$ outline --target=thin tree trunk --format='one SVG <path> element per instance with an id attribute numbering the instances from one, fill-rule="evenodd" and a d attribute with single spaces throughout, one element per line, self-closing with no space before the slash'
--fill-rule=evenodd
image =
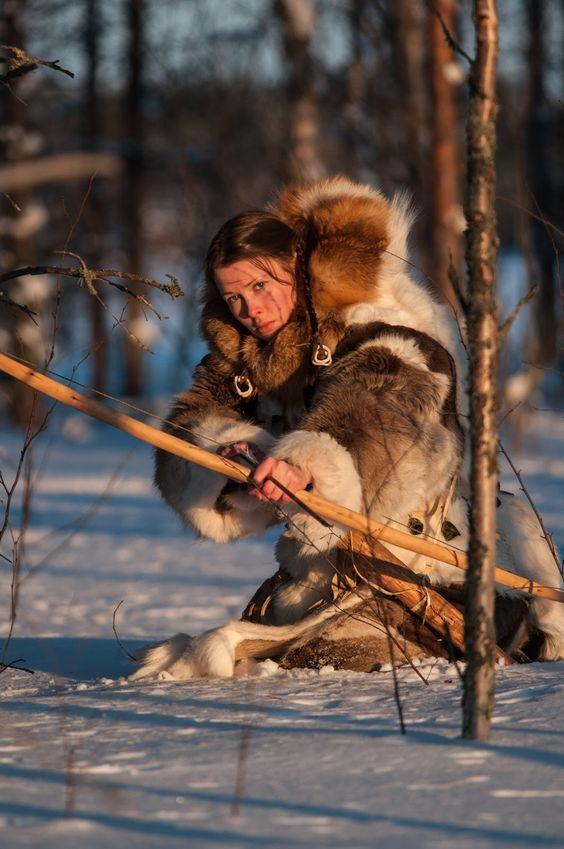
<path id="1" fill-rule="evenodd" d="M 546 15 L 546 4 L 541 0 L 525 0 L 529 35 L 527 62 L 529 75 L 528 114 L 526 129 L 527 174 L 529 187 L 534 199 L 527 198 L 527 205 L 551 219 L 555 212 L 553 201 L 554 194 L 550 177 L 549 156 L 550 112 L 545 89 L 545 75 L 546 55 L 544 37 L 547 24 Z M 543 223 L 531 217 L 530 224 L 532 233 L 537 277 L 540 290 L 535 306 L 536 328 L 532 357 L 539 364 L 550 365 L 557 358 L 558 318 L 561 313 L 556 304 L 556 260 L 554 247 Z"/>
<path id="2" fill-rule="evenodd" d="M 141 265 L 141 249 L 142 157 L 142 135 L 143 131 L 142 108 L 142 70 L 143 32 L 145 9 L 145 0 L 128 0 L 128 25 L 129 37 L 128 60 L 128 81 L 124 111 L 126 126 L 127 154 L 127 163 L 124 184 L 124 217 L 126 233 L 126 244 L 127 270 L 139 274 Z M 129 396 L 140 396 L 143 386 L 142 361 L 142 350 L 128 337 L 125 341 L 125 366 L 124 393 Z M 137 301 L 133 299 L 128 310 L 129 323 L 134 325 L 141 320 L 141 309 Z"/>
<path id="3" fill-rule="evenodd" d="M 411 0 L 395 0 L 389 6 L 389 13 L 391 17 L 393 54 L 396 58 L 397 70 L 402 96 L 405 100 L 405 107 L 402 111 L 403 130 L 405 139 L 406 165 L 409 177 L 409 185 L 415 196 L 422 201 L 427 193 L 426 169 L 423 153 L 427 143 L 425 130 L 426 118 L 425 89 L 428 85 L 424 65 L 424 12 L 422 4 L 416 3 Z"/>
<path id="4" fill-rule="evenodd" d="M 86 0 L 84 28 L 84 45 L 87 64 L 84 119 L 83 123 L 84 143 L 85 148 L 98 152 L 101 132 L 101 113 L 98 94 L 97 76 L 98 76 L 100 13 L 98 0 Z M 87 294 L 88 308 L 90 314 L 92 365 L 92 388 L 98 391 L 106 391 L 107 354 L 108 346 L 105 312 L 101 304 L 94 298 Z M 103 265 L 101 250 L 102 213 L 101 202 L 97 184 L 93 182 L 85 217 L 89 232 L 89 242 L 92 247 L 89 258 L 93 268 Z"/>
<path id="5" fill-rule="evenodd" d="M 291 180 L 300 182 L 314 180 L 324 176 L 325 172 L 320 152 L 320 118 L 315 87 L 315 70 L 310 51 L 310 43 L 315 23 L 315 7 L 312 0 L 275 0 L 275 8 L 282 24 L 284 52 L 288 69 L 288 83 L 290 152 L 288 160 L 288 172 Z"/>
<path id="6" fill-rule="evenodd" d="M 348 153 L 347 157 L 352 174 L 356 180 L 362 180 L 364 160 L 363 153 L 365 146 L 363 127 L 365 115 L 365 102 L 367 82 L 366 65 L 363 47 L 363 19 L 367 0 L 352 0 L 348 12 L 348 16 L 351 44 L 351 58 L 347 70 L 347 99 L 344 110 L 344 117 L 345 141 Z"/>
<path id="7" fill-rule="evenodd" d="M 1 248 L 3 263 L 6 268 L 15 268 L 32 264 L 34 259 L 33 239 L 21 225 L 28 213 L 33 198 L 29 190 L 17 189 L 0 196 L 0 213 L 7 221 L 1 240 Z M 19 91 L 23 80 L 15 79 L 8 85 L 0 87 L 0 160 L 10 166 L 14 166 L 25 159 L 27 105 Z M 31 325 L 28 318 L 19 313 L 9 315 L 6 328 L 9 335 L 9 347 L 18 355 L 33 362 L 40 360 L 42 355 L 40 331 Z M 0 15 L 0 43 L 25 50 L 25 21 L 26 5 L 24 0 L 5 0 Z M 34 395 L 26 387 L 16 384 L 10 387 L 10 413 L 15 423 L 22 427 L 27 427 L 31 415 L 39 415 L 39 405 L 34 400 Z M 24 286 L 17 279 L 9 287 L 8 294 L 17 302 L 22 300 L 33 309 L 40 308 L 40 302 L 26 295 L 23 299 L 19 290 Z"/>
<path id="8" fill-rule="evenodd" d="M 438 0 L 428 12 L 429 71 L 431 100 L 430 118 L 430 175 L 429 186 L 431 241 L 431 262 L 430 277 L 435 283 L 439 292 L 448 303 L 457 306 L 457 299 L 448 275 L 450 256 L 456 272 L 460 272 L 462 249 L 462 213 L 459 183 L 461 158 L 458 141 L 458 120 L 456 104 L 456 88 L 458 81 L 455 76 L 456 68 L 451 47 L 447 44 L 438 12 L 450 32 L 455 33 L 456 18 L 455 0 Z"/>
<path id="9" fill-rule="evenodd" d="M 495 289 L 495 268 L 498 245 L 495 210 L 496 80 L 498 45 L 498 20 L 495 0 L 474 0 L 473 13 L 476 42 L 476 55 L 471 68 L 467 131 L 467 166 L 465 211 L 467 223 L 466 255 L 470 309 L 468 330 L 470 351 L 470 402 L 471 494 L 469 560 L 465 596 L 465 632 L 467 651 L 467 666 L 464 678 L 463 713 L 463 737 L 488 740 L 495 692 L 495 645 L 493 573 L 496 541 L 497 441 L 496 410 L 496 389 L 498 340 Z"/>

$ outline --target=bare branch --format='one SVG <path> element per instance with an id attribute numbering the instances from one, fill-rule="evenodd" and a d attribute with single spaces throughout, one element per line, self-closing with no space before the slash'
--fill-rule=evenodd
<path id="1" fill-rule="evenodd" d="M 110 269 L 90 269 L 82 258 L 77 254 L 66 250 L 59 252 L 66 256 L 70 256 L 78 260 L 80 266 L 72 268 L 60 266 L 28 266 L 11 270 L 0 274 L 0 285 L 11 280 L 28 275 L 32 276 L 49 274 L 66 276 L 72 278 L 78 279 L 80 285 L 84 282 L 89 292 L 111 316 L 115 326 L 119 326 L 135 343 L 145 351 L 150 351 L 147 347 L 127 326 L 123 317 L 118 317 L 99 294 L 94 283 L 100 281 L 118 290 L 148 309 L 161 321 L 166 320 L 166 316 L 160 314 L 150 300 L 144 295 L 135 291 L 129 287 L 108 278 L 114 278 L 131 282 L 140 283 L 163 292 L 173 299 L 185 295 L 177 278 L 169 274 L 165 275 L 171 283 L 160 283 L 153 279 L 144 277 L 138 274 Z M 13 301 L 13 306 L 17 307 L 32 318 L 31 310 L 25 305 L 17 304 Z M 0 300 L 4 300 L 1 292 L 0 294 Z"/>
<path id="2" fill-rule="evenodd" d="M 536 517 L 545 540 L 560 572 L 564 576 L 564 565 L 560 563 L 556 549 L 550 533 L 548 533 L 541 516 L 536 506 L 524 481 L 520 470 L 518 470 L 510 458 L 501 441 L 498 438 L 498 444 L 501 451 L 519 482 L 521 490 L 527 499 Z"/>
<path id="3" fill-rule="evenodd" d="M 560 230 L 555 224 L 540 214 L 537 214 L 523 205 L 513 199 L 500 195 L 496 195 L 496 199 L 510 204 L 525 213 L 532 218 L 539 221 L 541 223 L 547 228 L 552 230 L 560 237 L 564 237 L 564 231 Z"/>
<path id="4" fill-rule="evenodd" d="M 441 13 L 434 3 L 427 0 L 426 4 L 432 13 L 436 16 L 439 21 L 446 41 L 452 51 L 462 56 L 471 65 L 473 61 L 469 55 L 462 47 L 448 28 Z"/>
<path id="5" fill-rule="evenodd" d="M 452 252 L 449 251 L 449 263 L 447 272 L 448 278 L 456 296 L 460 308 L 465 316 L 467 316 L 469 311 L 469 304 L 467 299 L 462 290 L 462 289 L 458 273 L 453 262 Z"/>
<path id="6" fill-rule="evenodd" d="M 40 326 L 34 317 L 38 314 L 26 305 L 17 303 L 3 292 L 0 291 L 0 303 L 3 303 L 10 307 L 22 312 L 31 319 L 36 326 Z"/>
<path id="7" fill-rule="evenodd" d="M 120 638 L 117 631 L 116 620 L 117 611 L 124 602 L 123 598 L 115 608 L 113 612 L 112 622 L 112 626 L 115 637 L 118 644 L 122 650 L 134 663 L 137 659 L 134 655 L 129 652 L 125 645 Z"/>
<path id="8" fill-rule="evenodd" d="M 564 371 L 550 367 L 546 366 L 539 365 L 522 359 L 522 363 L 526 365 L 536 369 L 545 371 L 556 374 L 560 376 L 564 376 Z"/>
<path id="9" fill-rule="evenodd" d="M 8 71 L 6 74 L 0 77 L 0 84 L 6 85 L 12 80 L 35 70 L 40 66 L 44 66 L 60 72 L 72 78 L 75 76 L 73 72 L 60 66 L 60 60 L 44 60 L 37 57 L 31 57 L 18 47 L 7 45 L 0 45 L 0 49 L 7 51 L 10 55 L 7 57 L 1 57 L 0 61 L 7 65 Z"/>
<path id="10" fill-rule="evenodd" d="M 3 191 L 3 194 L 10 204 L 15 212 L 20 213 L 22 212 L 22 209 L 10 195 L 5 191 Z"/>
<path id="11" fill-rule="evenodd" d="M 532 300 L 539 293 L 539 286 L 535 283 L 528 292 L 520 298 L 515 307 L 505 320 L 498 326 L 498 331 L 500 343 L 504 341 L 511 328 L 520 314 L 522 308 Z"/>
<path id="12" fill-rule="evenodd" d="M 24 658 L 20 658 L 13 661 L 5 663 L 6 662 L 0 662 L 0 675 L 7 669 L 20 670 L 32 675 L 35 674 L 35 671 L 26 667 L 20 666 L 16 666 L 15 664 L 26 662 Z"/>

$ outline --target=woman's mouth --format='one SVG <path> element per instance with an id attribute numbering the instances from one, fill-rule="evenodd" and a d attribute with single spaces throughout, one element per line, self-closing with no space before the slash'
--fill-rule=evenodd
<path id="1" fill-rule="evenodd" d="M 268 332 L 274 328 L 275 323 L 274 321 L 270 321 L 257 326 L 256 331 L 257 332 L 261 334 L 265 334 L 263 333 Z"/>

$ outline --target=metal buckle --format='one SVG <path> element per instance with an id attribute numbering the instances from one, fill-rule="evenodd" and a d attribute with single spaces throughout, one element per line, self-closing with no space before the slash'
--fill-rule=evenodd
<path id="1" fill-rule="evenodd" d="M 332 364 L 332 355 L 330 349 L 326 345 L 319 343 L 316 347 L 315 351 L 312 358 L 312 363 L 317 366 L 327 366 Z"/>
<path id="2" fill-rule="evenodd" d="M 247 376 L 243 374 L 234 376 L 234 383 L 236 391 L 240 397 L 247 398 L 251 396 L 254 392 L 254 388 L 251 382 Z"/>

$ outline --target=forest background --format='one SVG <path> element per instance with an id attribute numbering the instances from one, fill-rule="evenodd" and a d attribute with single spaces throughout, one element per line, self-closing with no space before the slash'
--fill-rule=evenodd
<path id="1" fill-rule="evenodd" d="M 203 349 L 198 337 L 198 294 L 206 245 L 219 225 L 238 210 L 263 207 L 283 183 L 339 173 L 380 186 L 385 193 L 407 189 L 418 211 L 410 260 L 436 293 L 456 307 L 459 298 L 452 288 L 453 268 L 464 290 L 462 200 L 465 160 L 464 127 L 467 95 L 468 54 L 472 52 L 470 2 L 392 0 L 123 0 L 117 3 L 104 0 L 5 0 L 1 14 L 1 44 L 22 49 L 29 56 L 57 62 L 75 77 L 45 66 L 9 80 L 0 90 L 0 253 L 2 304 L 0 347 L 40 366 L 45 364 L 100 391 L 131 397 L 169 396 L 186 385 Z M 562 407 L 562 292 L 558 263 L 562 185 L 561 44 L 564 12 L 557 0 L 508 0 L 499 4 L 500 26 L 497 214 L 501 245 L 498 279 L 502 318 L 536 285 L 539 293 L 523 308 L 501 351 L 502 402 L 516 426 L 524 424 L 528 408 Z M 136 298 L 123 295 L 99 280 L 91 285 L 59 273 L 4 278 L 21 267 L 76 266 L 81 260 L 89 267 L 130 272 L 168 284 L 167 273 L 179 279 L 185 297 L 175 300 L 133 282 L 132 292 L 149 296 L 162 320 Z M 2 413 L 25 424 L 30 416 L 26 391 L 2 380 Z M 33 309 L 34 319 L 8 301 Z M 15 56 L 3 49 L 4 61 Z"/>

